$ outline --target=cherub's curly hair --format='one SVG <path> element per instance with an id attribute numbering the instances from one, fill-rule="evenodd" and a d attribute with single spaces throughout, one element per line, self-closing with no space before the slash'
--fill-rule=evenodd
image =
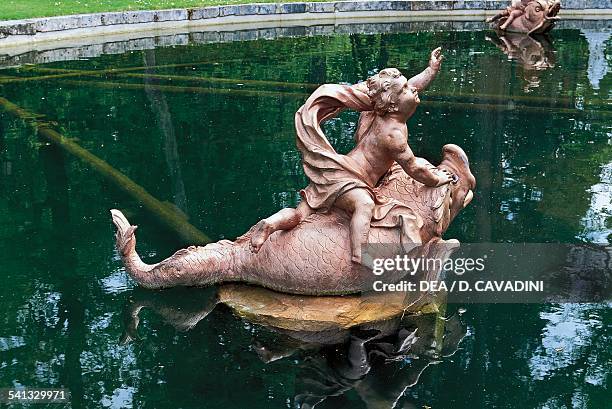
<path id="1" fill-rule="evenodd" d="M 392 68 L 387 68 L 382 70 L 377 74 L 367 79 L 368 94 L 374 105 L 374 111 L 383 117 L 386 113 L 398 112 L 397 99 L 398 91 L 393 89 L 392 82 L 402 75 L 399 70 Z"/>

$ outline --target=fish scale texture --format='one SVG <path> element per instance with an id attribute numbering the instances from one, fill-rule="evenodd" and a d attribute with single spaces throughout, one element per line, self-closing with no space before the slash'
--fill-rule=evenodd
<path id="1" fill-rule="evenodd" d="M 380 279 L 366 266 L 352 262 L 349 231 L 350 217 L 346 212 L 333 208 L 330 213 L 314 213 L 292 230 L 274 232 L 255 255 L 250 249 L 250 239 L 255 227 L 234 241 L 224 240 L 201 247 L 191 247 L 177 252 L 172 256 L 155 265 L 147 265 L 141 262 L 133 247 L 126 254 L 122 249 L 129 248 L 134 231 L 129 231 L 129 222 L 123 216 L 114 214 L 114 221 L 118 228 L 118 246 L 130 275 L 143 286 L 150 288 L 161 288 L 177 286 L 204 286 L 227 282 L 246 282 L 285 292 L 309 295 L 346 294 L 371 290 L 373 282 Z M 427 187 L 411 178 L 396 164 L 376 188 L 378 194 L 400 201 L 406 206 L 398 213 L 389 212 L 381 224 L 373 221 L 368 244 L 392 244 L 396 246 L 377 246 L 390 257 L 397 255 L 403 244 L 426 243 L 438 239 L 447 228 L 453 216 L 451 212 L 454 192 L 462 191 L 463 195 L 456 198 L 462 204 L 466 192 L 474 187 L 475 183 L 466 155 L 459 147 L 448 145 L 444 148 L 443 165 L 452 167 L 459 177 L 459 184 L 436 187 Z M 377 250 L 373 250 L 372 257 L 378 258 Z"/>

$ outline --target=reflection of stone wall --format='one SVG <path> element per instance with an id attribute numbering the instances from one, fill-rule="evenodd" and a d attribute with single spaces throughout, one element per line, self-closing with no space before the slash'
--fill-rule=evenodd
<path id="1" fill-rule="evenodd" d="M 417 17 L 425 15 L 456 16 L 491 14 L 492 11 L 505 8 L 508 4 L 509 0 L 375 0 L 373 1 L 349 1 L 277 4 L 273 3 L 218 6 L 202 8 L 144 11 L 113 12 L 20 20 L 0 23 L 0 46 L 16 41 L 25 43 L 35 41 L 49 41 L 61 31 L 65 37 L 93 36 L 91 29 L 96 29 L 97 34 L 101 34 L 158 29 L 166 29 L 179 26 L 209 25 L 231 23 L 259 22 L 346 18 L 365 16 L 408 17 Z M 589 9 L 601 12 L 605 9 L 609 13 L 612 8 L 612 0 L 563 0 L 563 14 L 569 15 Z M 84 29 L 89 29 L 81 34 L 77 32 Z"/>
<path id="2" fill-rule="evenodd" d="M 85 58 L 92 58 L 107 54 L 121 54 L 131 51 L 153 49 L 158 47 L 240 41 L 250 41 L 260 39 L 272 39 L 284 37 L 313 36 L 322 35 L 359 33 L 364 34 L 413 32 L 427 30 L 438 30 L 469 31 L 486 29 L 486 24 L 481 21 L 412 21 L 392 23 L 374 23 L 277 27 L 228 31 L 202 31 L 179 34 L 161 35 L 135 39 L 121 39 L 121 35 L 114 40 L 108 38 L 102 39 L 111 41 L 97 44 L 68 44 L 64 47 L 56 42 L 51 45 L 52 49 L 26 51 L 18 50 L 14 53 L 4 55 L 0 47 L 0 68 L 16 66 L 24 64 L 39 64 L 60 61 L 67 61 Z M 558 28 L 598 31 L 604 31 L 608 28 L 612 28 L 612 21 L 604 20 L 565 20 L 559 22 Z"/>
<path id="3" fill-rule="evenodd" d="M 583 28 L 581 31 L 587 40 L 589 45 L 589 59 L 587 72 L 589 80 L 593 88 L 594 89 L 598 90 L 600 81 L 603 79 L 608 72 L 608 65 L 605 53 L 606 45 L 612 34 L 612 30 L 600 30 Z"/>

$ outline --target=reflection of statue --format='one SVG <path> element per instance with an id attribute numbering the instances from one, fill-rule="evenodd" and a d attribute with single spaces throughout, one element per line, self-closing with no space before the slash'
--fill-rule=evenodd
<path id="1" fill-rule="evenodd" d="M 507 33 L 503 34 L 499 34 L 497 38 L 485 37 L 494 44 L 511 59 L 515 60 L 521 64 L 524 78 L 527 83 L 526 88 L 532 88 L 539 86 L 539 81 L 538 71 L 542 71 L 555 66 L 555 59 L 554 50 L 549 37 L 545 34 L 532 36 L 516 33 Z"/>
<path id="2" fill-rule="evenodd" d="M 504 31 L 521 33 L 534 34 L 546 33 L 551 30 L 558 19 L 557 15 L 561 7 L 559 0 L 512 0 L 511 5 L 507 8 L 494 16 L 487 19 L 487 22 L 492 23 L 493 28 Z"/>
<path id="3" fill-rule="evenodd" d="M 407 316 L 392 322 L 382 323 L 365 330 L 353 330 L 345 344 L 325 347 L 310 355 L 301 364 L 296 383 L 295 405 L 300 408 L 312 408 L 329 397 L 341 395 L 354 390 L 367 408 L 394 408 L 402 397 L 406 395 L 406 390 L 415 385 L 426 368 L 440 362 L 440 358 L 449 356 L 455 353 L 460 342 L 466 334 L 466 329 L 457 316 L 447 319 L 443 333 L 436 331 L 436 322 L 440 317 L 434 314 L 429 314 L 422 316 Z"/>
<path id="4" fill-rule="evenodd" d="M 370 289 L 373 276 L 369 268 L 359 263 L 360 244 L 393 243 L 398 244 L 443 242 L 441 237 L 454 217 L 471 201 L 475 180 L 470 171 L 467 156 L 456 145 L 446 145 L 443 150 L 443 159 L 438 168 L 413 155 L 407 144 L 406 120 L 411 116 L 419 102 L 417 90 L 425 88 L 434 77 L 442 59 L 438 49 L 433 51 L 429 69 L 407 81 L 396 69 L 387 69 L 363 83 L 354 86 L 326 85 L 319 88 L 296 114 L 298 145 L 304 156 L 304 169 L 312 182 L 303 192 L 304 200 L 298 209 L 285 209 L 262 224 L 258 224 L 234 242 L 225 240 L 202 247 L 191 246 L 152 266 L 142 262 L 135 250 L 134 228 L 118 210 L 112 210 L 113 221 L 117 227 L 117 246 L 127 270 L 140 285 L 149 288 L 162 288 L 178 286 L 199 286 L 232 281 L 247 282 L 286 292 L 317 295 L 354 293 Z M 322 132 L 320 123 L 346 107 L 363 111 L 356 134 L 357 146 L 348 156 L 336 154 Z M 262 246 L 264 237 L 275 229 L 284 230 L 271 233 Z"/>
<path id="5" fill-rule="evenodd" d="M 269 335 L 254 333 L 253 348 L 259 357 L 267 363 L 295 355 L 299 369 L 296 379 L 295 404 L 301 408 L 311 408 L 332 396 L 338 396 L 352 390 L 370 407 L 392 407 L 407 388 L 416 384 L 422 372 L 430 365 L 438 362 L 440 357 L 452 355 L 467 331 L 457 316 L 446 320 L 437 314 L 435 300 L 420 300 L 433 307 L 432 313 L 411 315 L 410 311 L 422 309 L 423 303 L 414 304 L 415 296 L 402 293 L 341 297 L 306 297 L 277 293 L 260 288 L 240 285 L 221 286 L 212 299 L 209 292 L 202 294 L 200 290 L 173 291 L 153 294 L 136 290 L 125 312 L 126 322 L 122 343 L 138 339 L 139 312 L 144 308 L 150 308 L 180 331 L 188 331 L 209 314 L 217 303 L 225 303 L 249 321 L 262 325 L 273 333 L 272 341 Z M 194 307 L 193 298 L 209 297 L 201 300 L 199 307 Z"/>
<path id="6" fill-rule="evenodd" d="M 314 407 L 327 399 L 354 390 L 367 406 L 373 408 L 391 408 L 410 386 L 416 384 L 422 372 L 441 357 L 453 355 L 466 332 L 465 326 L 455 317 L 448 319 L 443 317 L 441 311 L 445 309 L 444 294 L 425 291 L 394 292 L 370 292 L 359 295 L 323 297 L 285 294 L 254 286 L 229 284 L 203 290 L 180 288 L 154 293 L 136 289 L 124 311 L 125 329 L 121 340 L 122 344 L 138 339 L 139 314 L 143 308 L 151 309 L 179 331 L 189 331 L 210 314 L 217 304 L 225 304 L 243 319 L 267 331 L 251 332 L 253 349 L 262 361 L 267 363 L 290 357 L 297 362 L 295 406 L 304 409 Z M 456 249 L 456 245 L 423 246 L 421 253 L 423 257 L 439 259 L 442 263 L 426 266 L 419 271 L 416 280 L 439 281 L 443 264 Z"/>

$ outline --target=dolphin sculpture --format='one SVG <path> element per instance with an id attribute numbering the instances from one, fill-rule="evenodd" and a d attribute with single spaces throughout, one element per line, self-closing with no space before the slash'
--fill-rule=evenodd
<path id="1" fill-rule="evenodd" d="M 368 265 L 353 263 L 350 255 L 349 214 L 334 207 L 330 212 L 312 214 L 294 229 L 274 232 L 258 253 L 251 252 L 250 241 L 253 228 L 234 241 L 224 240 L 202 246 L 190 246 L 155 264 L 143 263 L 136 250 L 135 228 L 119 210 L 111 210 L 112 220 L 116 227 L 116 247 L 129 274 L 141 287 L 157 289 L 181 286 L 208 286 L 221 283 L 236 282 L 254 284 L 282 292 L 311 295 L 336 295 L 356 293 L 371 290 L 373 281 L 377 278 Z M 475 179 L 470 170 L 468 158 L 464 151 L 456 145 L 448 144 L 443 147 L 442 160 L 438 168 L 447 170 L 457 177 L 456 182 L 437 187 L 428 187 L 412 179 L 396 163 L 375 188 L 376 192 L 405 204 L 404 209 L 411 209 L 411 215 L 395 215 L 402 228 L 372 227 L 369 234 L 368 244 L 399 243 L 407 237 L 415 244 L 444 243 L 442 236 L 453 219 L 472 200 Z"/>

